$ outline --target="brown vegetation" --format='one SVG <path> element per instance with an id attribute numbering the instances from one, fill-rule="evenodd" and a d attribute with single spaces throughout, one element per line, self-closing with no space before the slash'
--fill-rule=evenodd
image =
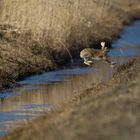
<path id="1" fill-rule="evenodd" d="M 9 87 L 15 80 L 28 75 L 41 72 L 56 68 L 57 64 L 71 59 L 73 57 L 79 56 L 79 51 L 85 47 L 93 46 L 101 40 L 110 41 L 113 39 L 117 38 L 124 24 L 128 24 L 132 19 L 140 17 L 140 0 L 111 0 L 41 0 L 1 0 L 0 3 L 0 88 Z M 139 90 L 140 84 L 139 80 L 140 76 L 139 73 L 140 67 L 138 59 L 120 67 L 112 80 L 107 83 L 104 83 L 96 85 L 92 88 L 87 90 L 82 94 L 74 98 L 72 105 L 68 105 L 63 111 L 51 114 L 46 117 L 42 117 L 36 120 L 20 129 L 15 131 L 3 139 L 10 140 L 16 139 L 20 140 L 43 139 L 50 139 L 48 140 L 59 139 L 61 140 L 66 139 L 78 139 L 76 140 L 89 139 L 102 139 L 127 140 L 132 139 L 136 140 L 140 138 L 139 133 L 138 134 L 140 117 L 139 110 Z"/>
<path id="2" fill-rule="evenodd" d="M 110 41 L 118 36 L 123 24 L 129 23 L 132 18 L 138 17 L 140 8 L 139 4 L 139 0 L 132 1 L 128 0 L 120 1 L 122 0 L 99 0 L 101 1 L 91 0 L 60 0 L 62 1 L 56 0 L 21 0 L 23 1 L 15 0 L 1 0 L 0 3 L 0 70 L 0 87 L 10 86 L 12 79 L 18 79 L 25 76 L 47 70 L 56 68 L 56 63 L 60 63 L 71 59 L 72 57 L 79 56 L 79 52 L 83 47 L 87 47 L 91 46 L 96 42 L 100 40 L 106 40 Z"/>
<path id="3" fill-rule="evenodd" d="M 58 139 L 63 140 L 67 139 L 68 140 L 74 139 L 79 140 L 103 140 L 129 140 L 133 139 L 136 140 L 140 139 L 139 131 L 140 127 L 140 115 L 139 111 L 140 101 L 139 103 L 140 98 L 140 94 L 139 90 L 140 84 L 140 59 L 136 59 L 131 61 L 126 64 L 119 67 L 117 72 L 115 73 L 113 78 L 106 83 L 102 83 L 98 84 L 91 88 L 86 90 L 81 95 L 76 98 L 68 105 L 59 112 L 54 113 L 37 119 L 23 126 L 23 128 L 17 130 L 5 137 L 1 140 L 12 140 L 16 139 L 21 140 L 40 140 L 38 139 L 46 140 L 44 139 L 54 140 Z"/>

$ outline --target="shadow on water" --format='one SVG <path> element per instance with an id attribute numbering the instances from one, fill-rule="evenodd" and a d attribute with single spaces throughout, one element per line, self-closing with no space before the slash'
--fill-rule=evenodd
<path id="1" fill-rule="evenodd" d="M 83 92 L 84 90 L 93 86 L 93 84 L 97 84 L 103 81 L 105 81 L 111 78 L 114 70 L 110 66 L 103 62 L 99 62 L 95 63 L 94 67 L 87 67 L 83 66 L 82 60 L 74 60 L 74 64 L 69 64 L 67 68 L 60 70 L 52 72 L 45 73 L 41 75 L 37 75 L 29 77 L 22 81 L 20 81 L 24 86 L 14 89 L 9 89 L 4 91 L 0 93 L 0 136 L 4 136 L 8 132 L 20 126 L 20 123 L 26 121 L 43 114 L 47 114 L 48 112 L 58 110 L 61 108 L 75 96 L 76 96 Z M 127 61 L 132 58 L 139 57 L 140 53 L 140 21 L 136 21 L 133 25 L 129 27 L 125 27 L 120 39 L 112 44 L 113 48 L 109 54 L 112 60 L 117 61 L 118 65 L 123 63 Z"/>

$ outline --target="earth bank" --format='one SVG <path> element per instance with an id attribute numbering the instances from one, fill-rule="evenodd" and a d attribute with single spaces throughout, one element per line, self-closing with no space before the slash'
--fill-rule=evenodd
<path id="1" fill-rule="evenodd" d="M 117 39 L 120 32 L 124 25 L 128 24 L 134 19 L 139 18 L 140 8 L 140 4 L 139 0 L 132 1 L 128 0 L 121 1 L 121 0 L 106 1 L 102 0 L 98 2 L 99 1 L 94 1 L 88 0 L 88 2 L 75 0 L 67 1 L 63 0 L 63 2 L 53 0 L 52 2 L 47 1 L 43 0 L 39 3 L 40 2 L 32 0 L 26 1 L 18 1 L 14 0 L 10 2 L 6 0 L 5 1 L 1 0 L 0 4 L 1 8 L 0 15 L 0 89 L 1 89 L 17 85 L 15 81 L 30 75 L 40 73 L 47 71 L 53 70 L 65 63 L 73 58 L 79 57 L 80 50 L 86 47 L 90 47 L 99 48 L 99 42 L 105 40 L 109 45 L 112 40 Z"/>
<path id="2" fill-rule="evenodd" d="M 38 118 L 28 123 L 23 125 L 21 129 L 16 130 L 2 139 L 3 140 L 12 140 L 16 139 L 21 140 L 40 140 L 38 139 L 46 140 L 44 139 L 54 140 L 58 139 L 65 140 L 65 139 L 69 140 L 73 139 L 80 140 L 93 140 L 91 139 L 98 140 L 130 140 L 132 139 L 137 140 L 140 138 L 139 132 L 140 126 L 140 115 L 139 111 L 140 101 L 140 73 L 140 59 L 134 59 L 123 65 L 118 68 L 112 79 L 105 83 L 102 83 L 95 85 L 91 88 L 84 91 L 81 95 L 74 98 L 73 101 L 64 107 L 61 111 L 49 114 L 49 115 Z"/>

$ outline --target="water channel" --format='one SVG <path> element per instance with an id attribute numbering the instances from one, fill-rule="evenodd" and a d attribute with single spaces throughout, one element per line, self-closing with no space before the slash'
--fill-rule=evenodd
<path id="1" fill-rule="evenodd" d="M 111 78 L 113 73 L 113 69 L 110 66 L 103 62 L 96 62 L 94 67 L 88 67 L 83 65 L 83 61 L 81 59 L 77 59 L 72 63 L 60 70 L 45 73 L 38 75 L 32 76 L 20 81 L 24 86 L 18 88 L 10 89 L 5 90 L 0 93 L 0 138 L 6 134 L 10 131 L 20 126 L 21 122 L 27 121 L 41 115 L 47 114 L 48 112 L 55 111 L 61 108 L 73 98 L 78 95 L 82 93 L 86 89 L 91 87 L 95 84 L 99 83 L 102 81 L 107 80 Z M 117 65 L 124 63 L 130 59 L 140 56 L 140 21 L 135 21 L 132 25 L 124 27 L 124 29 L 121 35 L 120 39 L 112 43 L 112 48 L 109 53 L 110 58 L 117 63 Z"/>

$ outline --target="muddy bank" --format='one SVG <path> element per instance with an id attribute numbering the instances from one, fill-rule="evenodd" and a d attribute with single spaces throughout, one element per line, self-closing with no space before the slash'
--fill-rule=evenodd
<path id="1" fill-rule="evenodd" d="M 95 85 L 93 83 L 93 87 L 84 91 L 81 95 L 72 99 L 71 104 L 66 105 L 60 112 L 56 112 L 51 114 L 47 116 L 41 117 L 26 124 L 22 126 L 24 127 L 13 132 L 4 138 L 4 140 L 8 139 L 11 140 L 16 139 L 20 140 L 24 139 L 28 140 L 35 139 L 48 139 L 52 140 L 59 139 L 63 140 L 64 139 L 75 139 L 79 140 L 83 139 L 89 139 L 89 140 L 93 139 L 97 140 L 102 139 L 112 139 L 127 140 L 131 139 L 138 140 L 140 137 L 139 133 L 140 125 L 140 121 L 139 123 L 140 117 L 139 109 L 140 101 L 139 103 L 140 97 L 139 90 L 140 84 L 140 59 L 136 59 L 130 61 L 124 65 L 120 66 L 117 70 L 112 79 L 107 82 L 100 83 Z"/>
<path id="2" fill-rule="evenodd" d="M 73 7 L 78 6 L 77 9 L 72 9 L 67 7 L 67 2 L 62 5 L 64 12 L 59 9 L 55 8 L 54 13 L 60 11 L 61 13 L 55 17 L 58 17 L 56 18 L 49 16 L 50 22 L 48 27 L 43 26 L 42 30 L 36 30 L 40 28 L 40 24 L 36 24 L 40 21 L 30 21 L 30 16 L 34 16 L 28 14 L 30 8 L 26 7 L 22 7 L 27 2 L 14 4 L 6 1 L 1 1 L 1 7 L 0 42 L 0 88 L 10 87 L 16 84 L 14 80 L 17 80 L 29 75 L 55 69 L 61 65 L 65 62 L 70 61 L 72 58 L 79 57 L 79 53 L 82 48 L 87 47 L 93 47 L 98 48 L 100 39 L 109 42 L 117 38 L 123 26 L 129 23 L 134 19 L 139 17 L 140 8 L 138 0 L 132 1 L 127 0 L 123 2 L 122 1 L 107 4 L 103 2 L 99 3 L 89 1 L 89 4 L 93 4 L 96 8 L 90 7 L 88 4 L 84 6 L 84 1 L 80 3 L 76 3 L 74 0 L 73 3 L 69 3 L 68 5 Z M 11 16 L 10 9 L 15 9 L 18 8 L 20 14 L 16 14 L 16 11 L 11 11 L 13 15 Z M 69 14 L 72 14 L 71 10 L 78 10 L 74 12 L 79 14 L 74 16 Z M 36 20 L 40 20 L 39 15 L 34 15 Z M 58 23 L 51 25 L 53 21 L 57 21 Z M 59 16 L 64 18 L 60 20 L 57 19 Z M 64 24 L 59 23 L 61 21 L 69 24 Z M 84 13 L 84 10 L 88 12 L 84 15 L 81 14 Z M 54 26 L 58 24 L 61 30 L 57 27 Z M 60 2 L 53 4 L 58 6 Z M 43 17 L 42 16 L 41 21 L 45 19 L 47 18 Z M 33 1 L 33 5 L 38 3 Z M 32 13 L 37 13 L 37 11 L 32 11 Z M 99 15 L 93 14 L 95 13 L 99 13 Z M 46 30 L 49 26 L 50 30 Z M 62 16 L 62 13 L 67 14 Z M 73 23 L 69 20 L 72 19 Z M 49 14 L 48 12 L 43 14 Z M 24 25 L 23 23 L 29 23 Z M 41 23 L 44 25 L 46 23 Z M 9 10 L 6 9 L 9 7 Z M 93 12 L 91 9 L 94 9 Z M 84 19 L 80 20 L 79 18 Z M 89 9 L 85 9 L 88 7 Z M 23 9 L 20 11 L 19 9 Z M 56 34 L 56 36 L 53 35 Z"/>
<path id="3" fill-rule="evenodd" d="M 16 29 L 18 28 L 8 25 L 3 25 L 0 25 L 0 38 L 1 36 L 0 43 L 0 87 L 3 88 L 12 86 L 15 83 L 14 80 L 20 79 L 26 76 L 28 76 L 32 74 L 35 74 L 40 73 L 45 71 L 49 71 L 56 68 L 56 65 L 50 57 L 49 53 L 47 49 L 42 47 L 36 40 L 33 40 L 32 35 L 30 31 L 23 32 L 19 30 Z"/>

